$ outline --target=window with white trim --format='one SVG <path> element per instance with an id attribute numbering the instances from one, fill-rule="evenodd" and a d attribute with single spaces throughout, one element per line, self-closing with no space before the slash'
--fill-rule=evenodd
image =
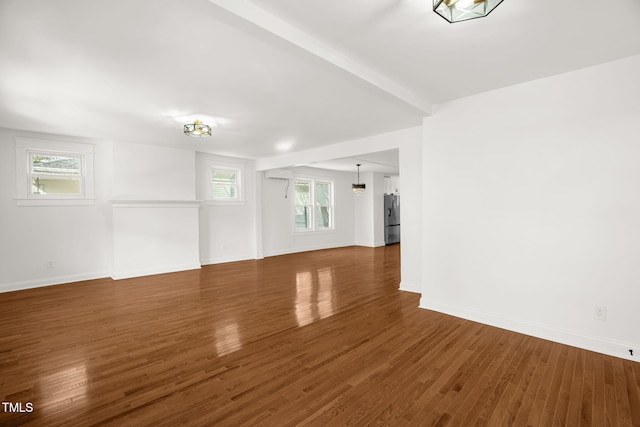
<path id="1" fill-rule="evenodd" d="M 248 182 L 246 179 L 247 161 L 242 159 L 214 155 L 202 153 L 197 153 L 196 172 L 197 179 L 196 188 L 196 194 L 198 198 L 206 201 L 206 205 L 216 205 L 225 206 L 244 205 L 246 200 L 247 184 L 251 185 L 250 176 Z"/>
<path id="2" fill-rule="evenodd" d="M 218 201 L 241 201 L 241 170 L 237 168 L 220 167 L 214 166 L 211 169 L 211 199 Z"/>
<path id="3" fill-rule="evenodd" d="M 93 160 L 94 147 L 90 144 L 67 142 L 63 142 L 56 140 L 42 140 L 19 137 L 16 140 L 16 169 L 17 199 L 18 205 L 92 204 L 94 195 Z"/>
<path id="4" fill-rule="evenodd" d="M 332 230 L 334 227 L 334 207 L 333 182 L 329 181 L 311 179 L 297 178 L 294 181 L 294 231 L 317 231 Z"/>

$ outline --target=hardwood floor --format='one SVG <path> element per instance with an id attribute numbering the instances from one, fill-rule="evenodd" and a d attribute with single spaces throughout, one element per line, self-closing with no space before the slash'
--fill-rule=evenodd
<path id="1" fill-rule="evenodd" d="M 640 426 L 640 364 L 526 336 L 417 308 L 420 296 L 396 290 L 399 282 L 399 245 L 374 249 L 353 247 L 288 255 L 261 260 L 215 265 L 192 271 L 116 281 L 106 279 L 0 294 L 0 396 L 3 402 L 33 403 L 33 412 L 0 413 L 0 425 L 185 425 L 256 426 L 316 425 L 541 426 Z"/>

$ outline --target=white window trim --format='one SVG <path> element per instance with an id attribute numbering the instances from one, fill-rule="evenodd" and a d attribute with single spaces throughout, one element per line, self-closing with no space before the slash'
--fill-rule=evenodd
<path id="1" fill-rule="evenodd" d="M 294 176 L 292 179 L 293 194 L 291 205 L 292 234 L 299 235 L 325 234 L 334 233 L 335 231 L 335 182 L 331 179 L 306 176 Z M 295 217 L 296 198 L 295 197 L 295 181 L 307 181 L 311 182 L 312 217 L 312 229 L 300 229 L 296 228 Z M 331 215 L 331 220 L 332 226 L 327 228 L 317 228 L 316 219 L 316 200 L 315 196 L 316 186 L 319 183 L 331 184 L 332 189 L 331 194 L 331 204 L 332 210 Z"/>
<path id="2" fill-rule="evenodd" d="M 21 137 L 16 137 L 16 201 L 18 206 L 44 206 L 67 205 L 91 205 L 95 203 L 94 174 L 94 145 L 92 144 Z M 43 195 L 31 194 L 31 153 L 77 157 L 81 158 L 81 194 L 57 194 Z"/>
<path id="3" fill-rule="evenodd" d="M 206 193 L 204 198 L 206 205 L 219 206 L 242 206 L 246 204 L 246 197 L 245 199 L 246 189 L 246 162 L 242 161 L 238 161 L 238 162 L 223 160 L 213 157 L 207 157 L 204 163 L 205 169 L 205 173 L 204 173 L 206 181 L 204 188 Z M 238 170 L 239 174 L 239 179 L 238 187 L 239 197 L 231 200 L 223 199 L 213 199 L 213 186 L 211 172 L 215 169 L 229 169 Z"/>

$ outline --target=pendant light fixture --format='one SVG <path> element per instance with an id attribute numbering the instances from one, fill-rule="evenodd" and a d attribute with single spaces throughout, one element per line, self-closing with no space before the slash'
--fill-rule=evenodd
<path id="1" fill-rule="evenodd" d="M 196 137 L 206 137 L 211 136 L 212 132 L 210 126 L 205 124 L 200 120 L 194 120 L 193 124 L 188 124 L 184 125 L 184 133 L 189 136 Z"/>
<path id="2" fill-rule="evenodd" d="M 433 10 L 438 14 L 451 23 L 469 20 L 486 16 L 504 0 L 433 0 Z"/>
<path id="3" fill-rule="evenodd" d="M 356 164 L 356 165 L 358 169 L 358 175 L 357 183 L 352 184 L 352 188 L 353 192 L 357 195 L 364 193 L 365 189 L 365 185 L 364 183 L 360 183 L 359 178 L 359 169 L 361 165 L 362 164 Z"/>

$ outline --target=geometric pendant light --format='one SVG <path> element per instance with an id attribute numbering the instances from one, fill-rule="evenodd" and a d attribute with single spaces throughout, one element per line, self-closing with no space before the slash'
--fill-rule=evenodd
<path id="1" fill-rule="evenodd" d="M 451 23 L 469 20 L 486 16 L 504 0 L 433 0 L 433 10 L 438 14 Z"/>
<path id="2" fill-rule="evenodd" d="M 193 124 L 188 124 L 184 125 L 184 133 L 189 136 L 196 137 L 204 137 L 211 136 L 211 126 L 204 124 L 199 120 L 194 120 Z"/>

